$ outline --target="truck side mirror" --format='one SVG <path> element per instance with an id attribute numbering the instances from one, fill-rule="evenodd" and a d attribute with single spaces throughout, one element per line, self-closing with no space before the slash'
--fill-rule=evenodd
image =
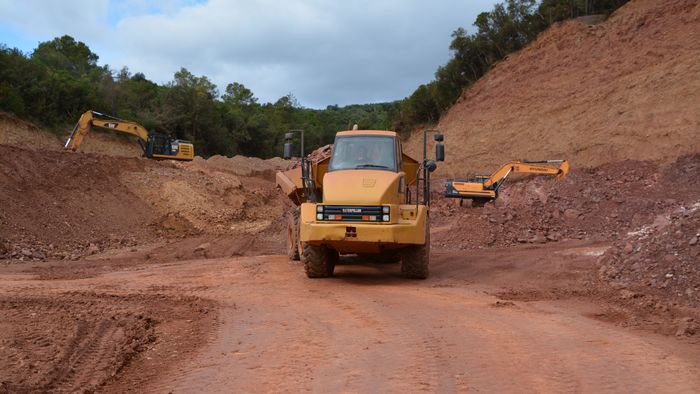
<path id="1" fill-rule="evenodd" d="M 444 144 L 436 144 L 436 161 L 444 161 L 445 157 L 445 148 Z"/>
<path id="2" fill-rule="evenodd" d="M 437 167 L 437 165 L 435 161 L 431 160 L 427 160 L 425 165 L 428 171 L 431 172 L 435 171 Z"/>
<path id="3" fill-rule="evenodd" d="M 292 149 L 293 147 L 291 142 L 286 142 L 284 145 L 283 159 L 287 160 L 291 159 L 292 155 Z"/>

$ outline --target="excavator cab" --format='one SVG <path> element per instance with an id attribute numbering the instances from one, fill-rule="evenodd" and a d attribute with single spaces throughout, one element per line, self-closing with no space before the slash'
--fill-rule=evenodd
<path id="1" fill-rule="evenodd" d="M 190 141 L 173 139 L 167 135 L 160 133 L 149 133 L 144 150 L 144 157 L 155 158 L 180 159 L 191 160 L 193 156 L 193 147 Z"/>

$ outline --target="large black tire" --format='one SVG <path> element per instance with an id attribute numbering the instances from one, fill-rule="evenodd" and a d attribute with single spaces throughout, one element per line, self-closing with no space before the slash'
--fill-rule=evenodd
<path id="1" fill-rule="evenodd" d="M 406 278 L 415 279 L 426 279 L 429 274 L 430 242 L 429 226 L 426 232 L 426 241 L 424 245 L 418 245 L 407 248 L 401 253 L 401 272 Z"/>
<path id="2" fill-rule="evenodd" d="M 334 269 L 339 257 L 337 252 L 323 245 L 314 245 L 306 243 L 302 243 L 302 249 L 301 258 L 307 277 L 312 278 L 323 278 L 333 276 Z"/>
<path id="3" fill-rule="evenodd" d="M 288 259 L 296 261 L 300 260 L 300 254 L 299 227 L 299 210 L 295 208 L 287 214 L 287 243 Z"/>

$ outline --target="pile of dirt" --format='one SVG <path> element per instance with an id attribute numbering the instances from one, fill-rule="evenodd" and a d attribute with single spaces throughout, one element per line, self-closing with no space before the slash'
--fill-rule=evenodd
<path id="1" fill-rule="evenodd" d="M 85 153 L 92 153 L 120 157 L 142 157 L 143 151 L 138 143 L 137 139 L 134 137 L 113 133 L 96 130 L 94 130 L 84 139 L 79 151 Z M 64 138 L 67 139 L 69 134 Z"/>
<path id="2" fill-rule="evenodd" d="M 285 165 L 283 161 L 266 161 L 268 169 L 261 167 L 258 159 L 245 160 L 241 157 L 231 160 L 240 165 L 223 172 L 218 168 L 227 158 L 215 158 L 211 167 L 205 159 L 195 164 L 48 150 L 39 151 L 0 145 L 0 205 L 8 208 L 0 210 L 0 257 L 22 260 L 63 259 L 74 260 L 106 250 L 198 235 L 256 235 L 275 238 L 274 244 L 283 245 L 283 239 L 265 230 L 279 221 L 287 207 L 285 199 L 276 190 L 270 174 L 271 170 Z M 251 168 L 262 168 L 258 176 L 237 176 L 234 172 Z"/>
<path id="3" fill-rule="evenodd" d="M 60 150 L 63 145 L 59 138 L 55 135 L 50 133 L 31 123 L 21 119 L 13 114 L 5 112 L 0 112 L 0 145 L 8 145 L 21 146 L 26 148 L 37 149 Z"/>
<path id="4" fill-rule="evenodd" d="M 700 198 L 696 203 L 673 210 L 670 214 L 659 215 L 654 222 L 645 225 L 634 231 L 627 232 L 626 236 L 614 243 L 601 260 L 602 265 L 599 272 L 601 278 L 611 281 L 616 285 L 640 293 L 652 294 L 674 300 L 680 304 L 700 308 Z M 653 307 L 664 307 L 654 303 Z M 630 293 L 630 297 L 634 297 L 635 293 Z"/>
<path id="5" fill-rule="evenodd" d="M 289 166 L 290 162 L 277 157 L 265 160 L 260 158 L 237 155 L 231 158 L 219 155 L 215 155 L 207 159 L 197 156 L 191 163 L 185 163 L 185 166 L 195 170 L 212 171 L 218 171 L 232 174 L 237 176 L 246 177 L 256 176 L 274 180 L 276 171 L 285 169 Z"/>
<path id="6" fill-rule="evenodd" d="M 306 159 L 313 163 L 317 163 L 324 160 L 329 158 L 332 152 L 333 144 L 327 144 L 316 149 L 307 155 Z M 291 162 L 285 169 L 297 168 L 301 166 L 301 160 L 299 159 L 289 161 Z"/>
<path id="7" fill-rule="evenodd" d="M 316 163 L 326 159 L 330 157 L 333 145 L 332 144 L 328 144 L 317 149 L 310 153 L 308 157 L 312 162 Z"/>
<path id="8" fill-rule="evenodd" d="M 61 150 L 72 129 L 71 127 L 67 127 L 64 137 L 60 138 L 56 135 L 30 122 L 25 121 L 10 113 L 0 112 L 0 145 L 10 145 L 35 150 L 39 149 L 56 151 Z M 85 139 L 79 150 L 85 153 L 94 153 L 112 156 L 125 157 L 142 157 L 142 151 L 135 138 L 128 136 L 97 130 L 93 130 Z"/>
<path id="9" fill-rule="evenodd" d="M 258 159 L 251 160 L 251 164 L 241 165 L 240 169 L 229 167 L 223 172 L 220 165 L 229 159 L 215 157 L 210 165 L 209 160 L 198 160 L 194 163 L 165 162 L 155 163 L 150 162 L 145 169 L 145 174 L 129 173 L 124 175 L 123 180 L 134 193 L 159 211 L 171 216 L 176 215 L 181 218 L 198 233 L 214 234 L 255 233 L 267 228 L 274 220 L 283 215 L 284 205 L 283 198 L 275 188 L 273 181 L 274 177 L 269 169 L 257 173 L 261 176 L 240 176 L 233 174 L 237 171 L 247 172 Z M 167 219 L 169 223 L 176 224 L 177 220 Z"/>
<path id="10" fill-rule="evenodd" d="M 463 94 L 456 104 L 446 113 L 436 127 L 444 133 L 447 147 L 447 160 L 437 172 L 446 176 L 463 176 L 472 171 L 488 173 L 507 161 L 515 159 L 570 159 L 573 167 L 594 166 L 628 159 L 670 161 L 681 155 L 700 151 L 700 61 L 700 4 L 695 0 L 633 0 L 618 10 L 604 24 L 588 25 L 579 21 L 570 21 L 553 26 L 528 47 L 502 61 Z M 414 133 L 408 144 L 414 153 L 420 151 L 422 133 Z"/>
<path id="11" fill-rule="evenodd" d="M 128 246 L 141 242 L 153 240 L 153 235 L 146 224 L 155 221 L 158 216 L 149 205 L 125 188 L 120 180 L 120 175 L 127 172 L 144 174 L 145 161 L 137 159 L 120 159 L 106 156 L 45 150 L 39 151 L 0 145 L 0 182 L 3 186 L 0 192 L 0 242 L 8 245 L 9 257 L 20 259 L 68 258 L 76 259 L 83 253 L 96 253 L 101 248 L 109 246 Z"/>
<path id="12" fill-rule="evenodd" d="M 626 161 L 604 165 L 594 169 L 574 169 L 559 182 L 547 177 L 530 177 L 505 183 L 495 204 L 489 203 L 483 207 L 473 208 L 459 205 L 458 200 L 441 199 L 439 194 L 443 189 L 437 183 L 433 189 L 435 194 L 432 198 L 432 223 L 437 228 L 432 242 L 449 249 L 463 249 L 510 246 L 520 243 L 543 243 L 567 239 L 584 239 L 606 241 L 618 239 L 623 235 L 640 227 L 654 222 L 658 216 L 681 209 L 700 200 L 700 182 L 697 177 L 697 170 L 700 166 L 700 153 L 679 158 L 674 164 L 661 166 L 652 162 Z"/>

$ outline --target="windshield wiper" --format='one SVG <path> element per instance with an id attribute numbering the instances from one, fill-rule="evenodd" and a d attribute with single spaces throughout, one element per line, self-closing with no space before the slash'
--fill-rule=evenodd
<path id="1" fill-rule="evenodd" d="M 389 169 L 389 166 L 370 164 L 360 164 L 362 165 L 358 165 L 354 168 L 376 168 Z"/>

